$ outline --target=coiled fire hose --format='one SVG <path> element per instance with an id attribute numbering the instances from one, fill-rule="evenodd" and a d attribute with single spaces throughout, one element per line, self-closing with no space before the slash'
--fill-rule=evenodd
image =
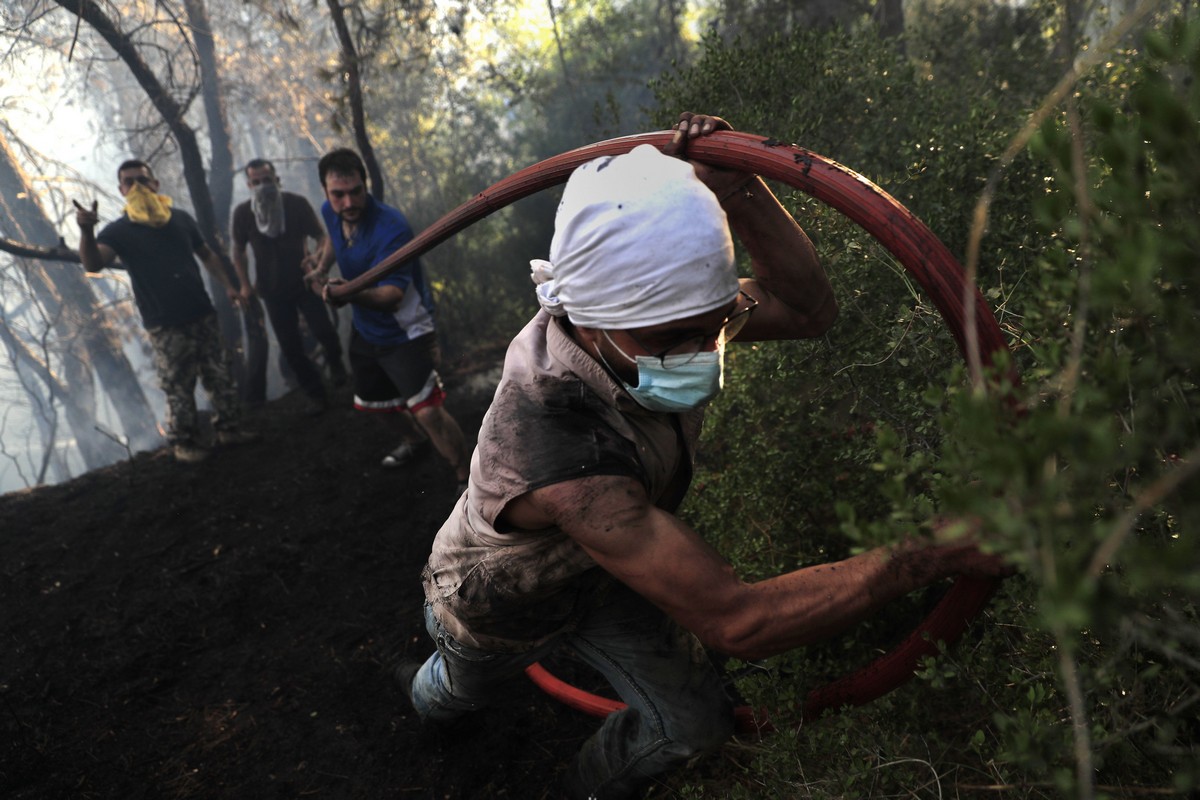
<path id="1" fill-rule="evenodd" d="M 968 295 L 964 271 L 942 242 L 903 205 L 863 176 L 831 160 L 797 146 L 749 133 L 724 131 L 688 141 L 686 157 L 717 167 L 752 173 L 790 185 L 833 208 L 860 226 L 896 257 L 937 308 L 966 358 L 968 302 L 973 303 L 974 340 L 983 366 L 992 366 L 995 354 L 1007 350 L 1004 338 L 991 309 L 975 286 Z M 999 580 L 959 577 L 924 620 L 896 647 L 867 666 L 808 693 L 800 713 L 810 719 L 826 709 L 868 703 L 909 680 L 924 657 L 937 653 L 937 642 L 954 643 L 987 602 Z M 475 222 L 521 198 L 565 182 L 576 167 L 599 156 L 622 154 L 645 143 L 663 150 L 675 131 L 662 131 L 607 140 L 560 154 L 524 169 L 495 184 L 441 218 L 399 250 L 356 279 L 330 287 L 330 294 L 338 299 L 366 287 Z M 585 713 L 602 716 L 624 707 L 623 703 L 594 695 L 561 681 L 536 663 L 525 672 L 547 694 Z M 763 713 L 744 706 L 735 710 L 738 729 L 745 732 L 765 731 L 773 726 Z M 1008 376 L 1014 386 L 1018 377 L 1010 367 Z"/>

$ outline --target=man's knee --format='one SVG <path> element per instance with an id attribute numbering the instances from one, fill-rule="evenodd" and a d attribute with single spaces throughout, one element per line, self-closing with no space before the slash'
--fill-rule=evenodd
<path id="1" fill-rule="evenodd" d="M 409 410 L 417 421 L 432 419 L 440 416 L 439 411 L 442 409 L 440 405 L 423 404 L 415 407 L 409 407 Z"/>
<path id="2" fill-rule="evenodd" d="M 441 403 L 442 402 L 422 404 L 411 409 L 414 418 L 426 431 L 445 431 L 447 425 L 452 419 Z"/>

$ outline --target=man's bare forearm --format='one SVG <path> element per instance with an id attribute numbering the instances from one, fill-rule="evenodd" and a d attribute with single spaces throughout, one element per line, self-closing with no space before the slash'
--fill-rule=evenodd
<path id="1" fill-rule="evenodd" d="M 201 261 L 205 267 L 224 288 L 228 294 L 232 297 L 238 293 L 224 264 L 219 255 L 213 249 L 206 247 L 198 253 Z"/>
<path id="2" fill-rule="evenodd" d="M 557 524 L 587 551 L 597 564 L 652 602 L 714 649 L 741 658 L 760 658 L 831 637 L 915 589 L 951 575 L 999 576 L 1006 573 L 1002 560 L 980 552 L 970 537 L 934 543 L 911 539 L 834 563 L 812 566 L 755 582 L 742 581 L 728 561 L 687 524 L 663 510 L 649 506 L 643 488 L 625 477 L 598 477 L 564 482 L 531 492 L 506 511 L 507 522 L 530 530 L 546 523 Z M 953 532 L 939 527 L 938 537 Z"/>
<path id="3" fill-rule="evenodd" d="M 239 282 L 239 287 L 243 289 L 250 286 L 250 282 L 246 254 L 244 249 L 239 249 L 235 247 L 231 255 L 235 273 Z"/>
<path id="4" fill-rule="evenodd" d="M 332 266 L 334 260 L 333 256 L 331 239 L 327 236 L 323 236 L 315 240 L 315 245 L 312 253 L 317 259 L 317 268 L 323 269 L 327 272 Z"/>
<path id="5" fill-rule="evenodd" d="M 306 259 L 312 264 L 311 275 L 322 280 L 328 276 L 335 261 L 335 256 L 330 238 L 325 236 L 318 243 L 315 251 Z"/>
<path id="6" fill-rule="evenodd" d="M 835 636 L 899 598 L 942 579 L 960 575 L 999 578 L 1013 573 L 1001 557 L 982 552 L 970 534 L 961 538 L 933 543 L 910 539 L 893 547 L 881 548 L 841 561 L 809 567 L 751 584 L 738 583 L 726 591 L 721 607 L 703 619 L 695 632 L 709 645 L 735 656 L 752 659 L 768 656 Z"/>
<path id="7" fill-rule="evenodd" d="M 89 207 L 76 200 L 72 200 L 76 212 L 75 219 L 80 231 L 79 253 L 81 262 L 87 272 L 98 273 L 115 258 L 115 253 L 108 247 L 99 245 L 95 236 L 95 227 L 98 222 L 97 208 L 98 204 L 94 199 Z"/>
<path id="8" fill-rule="evenodd" d="M 81 227 L 80 234 L 79 253 L 82 265 L 87 272 L 97 273 L 104 269 L 106 265 L 98 246 L 93 228 Z"/>
<path id="9" fill-rule="evenodd" d="M 750 254 L 756 281 L 769 290 L 774 297 L 786 304 L 800 318 L 795 330 L 780 332 L 779 336 L 818 336 L 828 330 L 836 317 L 837 306 L 828 277 L 809 238 L 759 177 L 755 177 L 722 198 L 722 206 L 726 213 L 731 228 Z"/>
<path id="10" fill-rule="evenodd" d="M 393 312 L 399 307 L 404 295 L 403 291 L 393 286 L 383 286 L 364 289 L 357 292 L 347 298 L 350 303 L 368 309 L 389 312 Z"/>
<path id="11" fill-rule="evenodd" d="M 202 260 L 206 268 L 227 291 L 234 291 L 234 287 L 230 278 L 219 259 L 214 255 Z"/>
<path id="12" fill-rule="evenodd" d="M 714 616 L 710 630 L 696 630 L 702 640 L 723 651 L 742 658 L 761 658 L 830 638 L 877 612 L 893 601 L 952 572 L 934 547 L 926 551 L 878 549 L 843 561 L 813 566 L 744 586 L 727 614 Z"/>

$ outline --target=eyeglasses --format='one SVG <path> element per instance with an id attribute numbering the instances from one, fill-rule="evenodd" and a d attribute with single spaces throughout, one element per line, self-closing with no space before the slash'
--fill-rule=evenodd
<path id="1" fill-rule="evenodd" d="M 121 185 L 125 187 L 132 187 L 134 183 L 138 183 L 149 188 L 154 181 L 153 178 L 143 175 L 138 175 L 136 176 L 126 176 L 121 179 Z"/>
<path id="2" fill-rule="evenodd" d="M 662 362 L 664 369 L 681 366 L 688 363 L 705 350 L 707 343 L 714 340 L 728 341 L 734 338 L 743 328 L 753 311 L 759 304 L 757 300 L 740 289 L 738 293 L 739 298 L 744 298 L 747 304 L 731 313 L 718 328 L 708 333 L 694 334 L 652 355 Z M 643 350 L 650 351 L 631 330 L 626 332 Z M 689 356 L 685 359 L 677 359 L 669 364 L 664 360 L 667 356 Z"/>

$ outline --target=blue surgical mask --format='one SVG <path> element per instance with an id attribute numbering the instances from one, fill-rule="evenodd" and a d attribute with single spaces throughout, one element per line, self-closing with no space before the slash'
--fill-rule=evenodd
<path id="1" fill-rule="evenodd" d="M 678 413 L 692 410 L 712 399 L 722 387 L 724 341 L 720 342 L 717 350 L 696 353 L 660 357 L 639 355 L 635 358 L 628 355 L 608 335 L 607 331 L 602 331 L 611 344 L 626 358 L 636 364 L 638 371 L 638 386 L 632 386 L 621 379 L 622 386 L 644 408 L 657 412 Z M 604 358 L 597 347 L 602 363 Z"/>

